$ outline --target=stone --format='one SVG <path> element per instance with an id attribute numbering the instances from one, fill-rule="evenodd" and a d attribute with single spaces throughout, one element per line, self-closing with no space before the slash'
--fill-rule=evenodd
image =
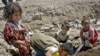
<path id="1" fill-rule="evenodd" d="M 34 14 L 32 18 L 32 20 L 42 20 L 42 17 L 43 13 L 36 13 L 38 14 Z"/>
<path id="2" fill-rule="evenodd" d="M 0 50 L 0 56 L 12 56 L 10 53 L 6 52 L 7 51 L 3 48 L 1 49 Z"/>
<path id="3" fill-rule="evenodd" d="M 51 30 L 53 26 L 51 24 L 51 26 L 48 24 L 46 24 L 42 26 L 41 29 L 42 30 L 46 31 L 50 31 Z"/>

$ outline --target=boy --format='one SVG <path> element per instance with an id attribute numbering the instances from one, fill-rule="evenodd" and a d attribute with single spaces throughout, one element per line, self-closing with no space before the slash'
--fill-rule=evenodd
<path id="1" fill-rule="evenodd" d="M 61 44 L 59 49 L 61 50 L 59 50 L 60 56 L 65 56 L 74 54 L 73 53 L 73 47 L 71 41 L 69 40 L 70 36 L 69 37 L 68 32 L 70 28 L 69 24 L 65 23 L 63 23 L 61 27 L 61 30 L 56 33 L 54 37 L 57 41 Z"/>
<path id="2" fill-rule="evenodd" d="M 35 33 L 37 34 L 33 34 L 32 37 L 31 39 L 30 37 L 30 42 L 32 47 L 34 48 L 36 52 L 36 56 L 53 56 L 51 55 L 57 52 L 58 52 L 58 48 L 59 44 L 53 37 L 48 36 L 41 33 Z"/>

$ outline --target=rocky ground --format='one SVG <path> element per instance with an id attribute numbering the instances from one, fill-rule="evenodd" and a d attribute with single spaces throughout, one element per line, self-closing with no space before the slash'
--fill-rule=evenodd
<path id="1" fill-rule="evenodd" d="M 96 48 L 85 51 L 79 53 L 78 56 L 100 56 L 100 46 L 96 47 Z M 99 43 L 99 45 L 100 45 L 100 44 Z"/>
<path id="2" fill-rule="evenodd" d="M 19 1 L 16 2 L 19 2 L 23 10 L 22 23 L 28 28 L 35 32 L 41 32 L 48 35 L 53 36 L 55 32 L 57 32 L 60 28 L 61 23 L 64 21 L 69 22 L 71 26 L 70 32 L 71 32 L 72 37 L 78 35 L 79 35 L 79 31 L 81 26 L 80 25 L 80 21 L 83 15 L 84 16 L 89 16 L 91 19 L 92 26 L 96 26 L 95 27 L 98 31 L 99 33 L 100 31 L 100 22 L 99 24 L 100 18 L 100 0 L 23 0 Z M 9 47 L 5 41 L 4 41 L 2 37 L 2 33 L 4 26 L 5 22 L 2 16 L 3 12 L 2 13 L 4 5 L 2 4 L 1 0 L 0 1 L 0 56 L 10 56 L 12 55 L 8 52 L 6 52 L 6 48 L 8 48 Z M 99 46 L 100 44 L 98 44 L 100 40 L 100 38 L 97 39 L 99 39 L 97 43 L 97 44 L 94 49 L 91 49 L 85 52 L 78 53 L 80 54 L 77 56 L 99 56 L 100 48 Z M 33 32 L 29 33 L 30 34 Z"/>

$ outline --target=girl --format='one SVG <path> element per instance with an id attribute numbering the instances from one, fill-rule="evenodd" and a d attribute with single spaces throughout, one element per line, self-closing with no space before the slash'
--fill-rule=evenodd
<path id="1" fill-rule="evenodd" d="M 4 9 L 4 18 L 7 19 L 7 23 L 5 24 L 4 33 L 4 38 L 6 42 L 10 45 L 12 45 L 19 49 L 19 56 L 31 56 L 31 52 L 30 45 L 28 39 L 26 39 L 26 30 L 24 26 L 19 24 L 19 22 L 21 19 L 22 14 L 22 10 L 20 6 L 18 5 L 20 4 L 14 3 L 10 3 L 6 5 Z"/>
<path id="2" fill-rule="evenodd" d="M 60 56 L 65 56 L 74 54 L 73 53 L 73 49 L 70 39 L 69 41 L 70 35 L 69 37 L 68 32 L 70 28 L 70 27 L 68 23 L 63 23 L 61 27 L 61 30 L 56 33 L 54 37 L 59 43 L 61 43 L 60 47 L 59 50 L 60 48 L 59 54 L 60 52 Z"/>
<path id="3" fill-rule="evenodd" d="M 80 36 L 82 39 L 84 46 L 84 48 L 87 47 L 86 50 L 89 46 L 90 48 L 90 44 L 95 44 L 95 43 L 97 40 L 98 34 L 96 30 L 97 29 L 95 29 L 90 26 L 90 22 L 89 18 L 84 16 L 82 19 L 81 23 L 82 27 L 81 31 L 80 32 Z"/>

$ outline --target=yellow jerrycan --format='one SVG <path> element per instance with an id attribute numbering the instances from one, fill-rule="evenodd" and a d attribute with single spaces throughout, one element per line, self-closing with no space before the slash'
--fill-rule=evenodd
<path id="1" fill-rule="evenodd" d="M 59 53 L 60 52 L 57 52 L 52 55 L 53 56 L 60 56 Z"/>

